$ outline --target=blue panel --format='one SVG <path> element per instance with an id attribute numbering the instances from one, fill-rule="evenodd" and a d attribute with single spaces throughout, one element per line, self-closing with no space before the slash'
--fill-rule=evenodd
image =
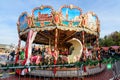
<path id="1" fill-rule="evenodd" d="M 26 29 L 28 25 L 29 24 L 25 23 L 21 25 L 20 26 L 20 31 L 22 31 Z"/>
<path id="2" fill-rule="evenodd" d="M 74 18 L 80 16 L 81 13 L 80 10 L 76 9 L 64 8 L 62 8 L 62 15 L 64 19 L 67 19 L 66 16 L 68 13 L 68 20 L 71 20 L 76 19 Z"/>
<path id="3" fill-rule="evenodd" d="M 19 19 L 20 23 L 21 24 L 27 20 L 27 14 L 23 14 Z"/>
<path id="4" fill-rule="evenodd" d="M 21 31 L 25 30 L 28 26 L 27 21 L 27 14 L 26 13 L 24 14 L 22 16 L 21 15 L 19 19 L 20 27 L 20 31 Z"/>
<path id="5" fill-rule="evenodd" d="M 35 21 L 35 25 L 41 27 L 39 26 L 45 26 L 49 25 L 53 18 L 52 17 L 51 12 L 52 14 L 52 9 L 50 8 L 45 8 L 41 9 L 39 8 L 35 10 L 34 11 L 33 13 L 36 21 L 39 21 L 39 24 L 38 22 L 36 23 Z M 40 24 L 41 22 L 41 25 Z"/>
<path id="6" fill-rule="evenodd" d="M 52 11 L 50 8 L 45 8 L 43 9 L 36 9 L 34 12 L 35 19 L 37 16 L 38 18 L 38 13 L 40 12 L 42 14 L 46 14 L 50 15 Z"/>

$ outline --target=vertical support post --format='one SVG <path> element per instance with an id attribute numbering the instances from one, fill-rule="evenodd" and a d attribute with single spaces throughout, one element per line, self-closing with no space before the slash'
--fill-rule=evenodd
<path id="1" fill-rule="evenodd" d="M 20 37 L 19 39 L 18 44 L 18 49 L 20 49 L 21 41 Z"/>
<path id="2" fill-rule="evenodd" d="M 19 53 L 21 42 L 20 36 L 19 38 L 17 51 L 16 55 L 17 53 L 15 60 L 15 62 L 16 64 L 19 59 Z"/>
<path id="3" fill-rule="evenodd" d="M 25 59 L 22 63 L 22 65 L 29 65 L 30 61 L 31 54 L 32 50 L 32 43 L 34 40 L 36 36 L 37 32 L 37 31 L 30 30 L 28 33 L 27 39 L 25 47 Z M 25 75 L 29 70 L 30 72 L 30 67 L 29 69 L 27 68 L 28 69 L 24 69 L 19 72 L 20 75 Z"/>
<path id="4" fill-rule="evenodd" d="M 101 60 L 101 56 L 99 46 L 99 36 L 96 36 L 96 50 L 98 55 L 97 58 L 98 56 L 99 65 L 100 69 L 102 66 L 100 60 Z"/>
<path id="5" fill-rule="evenodd" d="M 49 47 L 51 50 L 51 39 L 49 37 Z"/>
<path id="6" fill-rule="evenodd" d="M 83 48 L 84 46 L 84 31 L 82 31 L 82 38 Z"/>
<path id="7" fill-rule="evenodd" d="M 54 55 L 53 53 L 54 59 L 54 65 L 58 64 L 57 63 L 58 51 L 57 45 L 58 43 L 58 29 L 56 27 L 55 32 L 55 37 L 54 50 Z M 56 73 L 56 68 L 55 66 L 53 72 L 55 76 Z"/>
<path id="8" fill-rule="evenodd" d="M 32 44 L 36 36 L 37 32 L 37 31 L 30 30 L 28 33 L 28 35 L 25 47 L 25 58 L 26 58 L 23 64 L 24 65 L 29 65 L 30 61 L 31 54 L 32 50 Z"/>
<path id="9" fill-rule="evenodd" d="M 85 52 L 85 33 L 83 29 L 82 34 L 82 39 L 83 49 L 84 61 L 86 59 Z"/>
<path id="10" fill-rule="evenodd" d="M 96 36 L 96 48 L 99 48 L 99 36 Z"/>
<path id="11" fill-rule="evenodd" d="M 55 47 L 54 46 L 55 50 L 56 51 L 57 51 L 57 47 L 58 41 L 58 29 L 56 27 L 55 32 L 55 45 L 54 43 Z"/>
<path id="12" fill-rule="evenodd" d="M 82 33 L 82 38 L 83 50 L 83 59 L 85 63 L 86 60 L 86 53 L 85 40 L 85 36 L 84 27 Z M 86 65 L 83 66 L 84 72 L 88 71 L 86 69 Z"/>
<path id="13" fill-rule="evenodd" d="M 100 55 L 99 46 L 99 38 L 100 37 L 96 36 L 96 46 L 95 44 L 96 50 L 94 50 L 98 52 L 98 56 L 100 59 Z"/>

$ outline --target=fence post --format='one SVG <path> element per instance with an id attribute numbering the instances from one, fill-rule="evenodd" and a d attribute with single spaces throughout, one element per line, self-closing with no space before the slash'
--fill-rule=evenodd
<path id="1" fill-rule="evenodd" d="M 82 76 L 83 72 L 83 63 L 80 67 L 80 78 L 83 78 L 83 74 Z M 79 77 L 79 76 L 78 75 L 78 77 Z M 78 78 L 78 80 L 79 80 L 79 79 Z"/>

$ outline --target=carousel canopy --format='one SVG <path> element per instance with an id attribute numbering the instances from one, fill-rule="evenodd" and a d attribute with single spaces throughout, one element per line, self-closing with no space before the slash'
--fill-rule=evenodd
<path id="1" fill-rule="evenodd" d="M 100 27 L 99 21 L 97 15 L 93 12 L 88 12 L 84 14 L 82 13 L 82 9 L 78 7 L 71 5 L 69 6 L 65 5 L 61 7 L 60 8 L 58 11 L 56 11 L 50 6 L 41 6 L 33 9 L 32 11 L 32 15 L 30 15 L 26 12 L 23 12 L 20 16 L 17 23 L 19 36 L 21 39 L 22 40 L 26 41 L 29 30 L 37 31 L 37 34 L 35 38 L 34 43 L 45 44 L 49 44 L 49 42 L 51 42 L 50 44 L 54 44 L 55 36 L 55 29 L 57 29 L 58 33 L 58 41 L 60 45 L 65 43 L 67 41 L 72 38 L 76 38 L 80 40 L 82 39 L 82 31 L 86 32 L 85 33 L 85 41 L 88 42 L 91 40 L 93 40 L 93 42 L 96 37 L 99 37 Z"/>

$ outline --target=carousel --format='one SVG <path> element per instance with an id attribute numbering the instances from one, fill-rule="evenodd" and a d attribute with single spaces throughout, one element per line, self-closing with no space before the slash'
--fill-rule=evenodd
<path id="1" fill-rule="evenodd" d="M 20 16 L 18 20 L 17 25 L 19 37 L 19 41 L 18 48 L 20 48 L 21 39 L 22 40 L 26 42 L 26 43 L 24 51 L 25 53 L 25 59 L 20 62 L 23 65 L 30 65 L 31 61 L 32 51 L 32 44 L 35 43 L 33 44 L 47 45 L 47 51 L 50 57 L 51 55 L 53 59 L 53 64 L 55 65 L 59 63 L 59 59 L 66 59 L 66 63 L 69 64 L 76 63 L 74 62 L 79 62 L 81 58 L 85 61 L 86 59 L 89 55 L 89 53 L 87 53 L 87 46 L 89 46 L 95 49 L 95 50 L 98 49 L 99 45 L 99 40 L 98 42 L 100 30 L 100 24 L 99 20 L 97 16 L 94 12 L 88 12 L 83 14 L 82 9 L 76 6 L 70 5 L 64 5 L 60 7 L 58 11 L 56 11 L 50 6 L 46 6 L 42 5 L 42 6 L 34 8 L 32 11 L 32 14 L 28 14 L 27 12 L 23 12 Z M 39 69 L 31 71 L 28 70 L 30 75 L 34 75 L 50 77 L 54 76 L 57 77 L 63 77 L 74 76 L 78 76 L 77 73 L 78 69 L 71 69 L 67 68 L 65 69 L 59 68 L 61 69 L 55 68 L 57 69 L 56 72 L 53 72 L 53 69 L 49 68 L 44 70 L 43 69 Z M 95 73 L 102 72 L 103 68 L 94 67 L 98 69 L 98 72 Z M 17 55 L 15 62 L 16 63 L 18 63 L 20 61 Z M 73 74 L 69 74 L 69 71 L 72 71 Z M 39 64 L 39 63 L 40 62 L 36 63 Z M 48 74 L 50 73 L 51 75 Z M 67 75 L 66 73 L 67 71 Z"/>

